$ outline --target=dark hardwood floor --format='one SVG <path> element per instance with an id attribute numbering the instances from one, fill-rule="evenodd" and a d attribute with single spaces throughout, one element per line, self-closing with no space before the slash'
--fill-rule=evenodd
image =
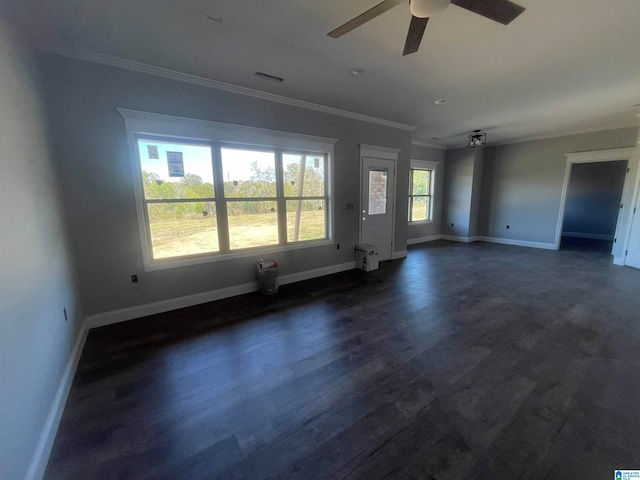
<path id="1" fill-rule="evenodd" d="M 378 271 L 366 273 L 355 270 L 282 287 L 279 295 L 264 297 L 252 294 L 93 330 L 89 333 L 46 473 L 46 479 L 447 479 L 610 479 L 614 469 L 640 469 L 640 271 L 612 265 L 609 254 L 577 250 L 549 251 L 482 243 L 460 244 L 441 241 L 410 247 L 408 259 L 382 263 Z"/>

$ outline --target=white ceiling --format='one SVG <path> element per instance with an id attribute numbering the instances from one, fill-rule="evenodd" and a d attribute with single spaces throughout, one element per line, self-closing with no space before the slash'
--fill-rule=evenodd
<path id="1" fill-rule="evenodd" d="M 408 1 L 339 39 L 327 38 L 326 33 L 382 0 L 146 0 L 15 0 L 14 12 L 34 43 L 48 47 L 66 46 L 109 55 L 414 126 L 414 140 L 448 146 L 462 146 L 469 131 L 480 128 L 487 132 L 489 144 L 639 124 L 640 82 L 640 0 L 514 0 L 527 10 L 507 27 L 452 5 L 429 22 L 420 51 L 404 58 L 401 54 L 410 18 Z M 281 85 L 252 76 L 256 70 L 285 78 Z M 207 20 L 203 12 L 212 9 L 224 17 L 223 24 Z M 365 74 L 355 77 L 348 73 L 354 67 L 364 68 Z M 441 98 L 448 100 L 443 106 L 432 103 Z"/>

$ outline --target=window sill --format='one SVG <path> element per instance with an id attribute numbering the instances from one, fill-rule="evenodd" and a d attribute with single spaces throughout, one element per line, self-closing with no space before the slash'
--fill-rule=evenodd
<path id="1" fill-rule="evenodd" d="M 164 270 L 202 264 L 219 262 L 252 257 L 258 260 L 269 256 L 270 255 L 295 250 L 331 245 L 335 243 L 333 240 L 319 240 L 317 241 L 310 241 L 298 244 L 282 246 L 279 245 L 275 246 L 257 247 L 227 254 L 217 254 L 186 259 L 181 259 L 161 261 L 154 263 L 145 262 L 144 269 L 145 272 Z"/>
<path id="2" fill-rule="evenodd" d="M 408 225 L 415 225 L 432 224 L 433 222 L 433 220 L 426 220 L 422 221 L 410 221 L 409 220 Z"/>

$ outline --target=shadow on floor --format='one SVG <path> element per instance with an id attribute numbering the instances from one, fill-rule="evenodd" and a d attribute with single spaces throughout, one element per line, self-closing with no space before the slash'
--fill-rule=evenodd
<path id="1" fill-rule="evenodd" d="M 591 239 L 583 238 L 567 237 L 563 236 L 561 239 L 560 250 L 589 251 L 611 254 L 613 246 L 613 241 L 609 240 Z"/>

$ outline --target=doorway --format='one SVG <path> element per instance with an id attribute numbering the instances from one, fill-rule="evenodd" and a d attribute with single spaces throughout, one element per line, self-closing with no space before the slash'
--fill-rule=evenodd
<path id="1" fill-rule="evenodd" d="M 383 261 L 392 259 L 394 196 L 394 187 L 395 183 L 394 172 L 395 161 L 384 159 L 363 157 L 362 161 L 361 238 L 361 243 L 376 245 L 379 251 L 379 260 Z"/>
<path id="2" fill-rule="evenodd" d="M 579 152 L 564 154 L 567 158 L 559 212 L 554 246 L 556 250 L 560 249 L 562 233 L 571 231 L 564 228 L 565 212 L 570 181 L 572 174 L 573 167 L 578 164 L 597 163 L 623 161 L 627 161 L 627 166 L 622 194 L 618 204 L 617 220 L 615 229 L 612 252 L 613 258 L 613 263 L 617 265 L 623 265 L 625 260 L 625 246 L 628 242 L 629 229 L 631 222 L 632 210 L 631 206 L 634 195 L 634 180 L 636 176 L 638 162 L 635 147 Z"/>
<path id="3" fill-rule="evenodd" d="M 393 242 L 395 231 L 395 217 L 396 163 L 399 150 L 390 148 L 361 145 L 360 194 L 360 243 L 374 245 L 378 247 L 380 261 L 391 260 L 393 256 Z"/>
<path id="4" fill-rule="evenodd" d="M 571 165 L 570 178 L 567 190 L 560 249 L 567 250 L 584 250 L 600 252 L 611 254 L 614 244 L 615 234 L 621 209 L 621 202 L 628 165 L 627 159 L 614 161 L 583 163 L 576 163 Z"/>

